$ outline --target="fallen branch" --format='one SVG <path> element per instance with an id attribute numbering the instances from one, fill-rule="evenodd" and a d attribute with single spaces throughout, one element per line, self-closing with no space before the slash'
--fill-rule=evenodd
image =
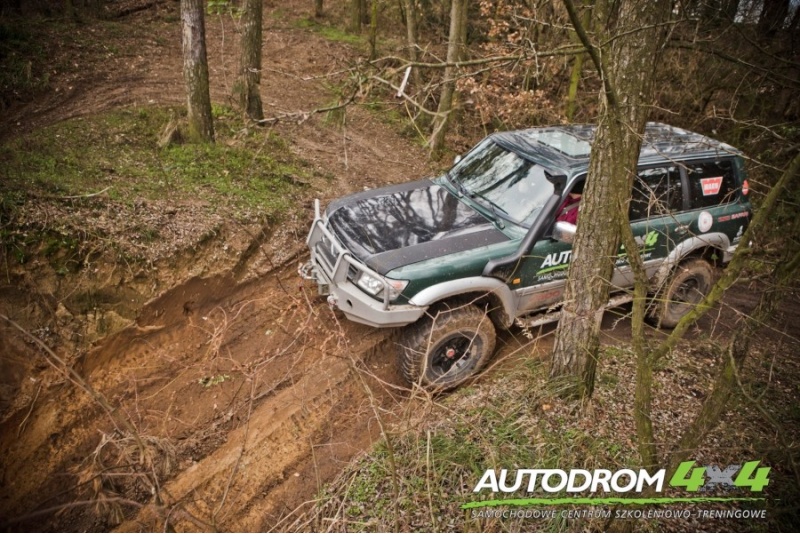
<path id="1" fill-rule="evenodd" d="M 94 193 L 92 193 L 81 195 L 68 196 L 58 197 L 61 199 L 71 199 L 88 198 L 98 196 L 104 193 L 110 189 L 111 189 L 111 185 L 102 190 Z"/>
<path id="2" fill-rule="evenodd" d="M 313 115 L 317 114 L 330 112 L 345 108 L 354 102 L 359 90 L 356 90 L 347 100 L 336 105 L 314 109 L 310 111 L 304 111 L 285 113 L 274 117 L 262 119 L 254 122 L 258 124 L 275 124 L 282 121 L 290 120 L 299 124 L 301 124 L 307 120 Z"/>
<path id="3" fill-rule="evenodd" d="M 409 66 L 414 67 L 430 69 L 444 69 L 450 67 L 461 68 L 465 67 L 485 65 L 495 63 L 516 62 L 547 57 L 568 56 L 572 56 L 584 53 L 585 49 L 581 46 L 572 44 L 561 48 L 549 51 L 538 52 L 534 50 L 526 51 L 516 54 L 489 57 L 453 62 L 444 61 L 435 63 L 415 61 L 410 61 L 406 58 L 395 56 L 386 56 L 370 61 L 370 65 L 376 66 L 381 63 L 388 62 L 393 62 L 401 64 L 401 69 Z"/>

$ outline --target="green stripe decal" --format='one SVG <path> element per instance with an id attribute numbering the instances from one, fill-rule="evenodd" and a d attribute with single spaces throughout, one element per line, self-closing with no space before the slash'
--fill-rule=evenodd
<path id="1" fill-rule="evenodd" d="M 558 265 L 550 267 L 537 271 L 537 276 L 546 273 L 554 271 L 566 269 L 569 267 L 569 263 L 565 263 L 565 264 Z"/>
<path id="2" fill-rule="evenodd" d="M 476 501 L 463 504 L 460 508 L 467 509 L 486 507 L 506 506 L 563 505 L 656 505 L 718 503 L 733 502 L 742 502 L 746 501 L 753 502 L 765 501 L 765 498 L 734 497 L 730 498 L 718 497 L 688 497 L 686 498 L 555 498 L 551 499 L 543 498 L 515 499 Z"/>

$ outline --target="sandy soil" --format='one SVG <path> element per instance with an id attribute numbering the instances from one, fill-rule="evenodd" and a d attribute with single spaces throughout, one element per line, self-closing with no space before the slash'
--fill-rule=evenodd
<path id="1" fill-rule="evenodd" d="M 68 380 L 29 337 L 7 324 L 2 327 L 4 413 L 0 430 L 0 515 L 11 530 L 161 530 L 168 524 L 176 530 L 280 530 L 280 518 L 315 497 L 321 486 L 380 435 L 376 417 L 404 400 L 392 357 L 391 333 L 342 322 L 302 284 L 296 273 L 311 212 L 309 196 L 307 220 L 298 220 L 254 238 L 226 225 L 224 240 L 242 252 L 254 243 L 259 248 L 245 259 L 218 262 L 202 247 L 160 266 L 163 271 L 130 281 L 102 265 L 82 286 L 104 286 L 115 306 L 102 307 L 101 317 L 82 317 L 72 312 L 59 281 L 35 266 L 0 288 L 0 311 L 45 342 L 84 378 L 93 395 Z M 65 44 L 62 53 L 75 58 L 75 69 L 53 78 L 53 92 L 8 110 L 3 119 L 5 136 L 19 135 L 59 121 L 124 106 L 181 104 L 183 100 L 180 37 L 176 3 L 161 3 L 121 19 L 137 28 L 117 44 L 123 51 L 105 59 L 80 54 Z M 361 108 L 349 107 L 344 128 L 324 123 L 324 116 L 311 114 L 304 120 L 281 121 L 273 126 L 297 155 L 334 179 L 313 194 L 325 200 L 367 187 L 419 178 L 429 173 L 424 151 Z M 349 46 L 330 42 L 311 31 L 291 26 L 291 21 L 309 14 L 310 2 L 267 3 L 265 16 L 263 96 L 266 116 L 281 116 L 328 106 L 333 98 L 324 85 L 326 75 L 346 64 L 354 55 Z M 227 102 L 237 57 L 236 28 L 230 17 L 208 17 L 207 32 L 213 101 Z M 116 421 L 127 418 L 140 434 L 143 446 L 133 443 Z M 98 400 L 102 396 L 116 411 L 109 415 Z"/>

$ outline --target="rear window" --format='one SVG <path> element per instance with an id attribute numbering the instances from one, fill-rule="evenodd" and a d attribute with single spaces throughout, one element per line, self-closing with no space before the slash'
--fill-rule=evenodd
<path id="1" fill-rule="evenodd" d="M 724 160 L 687 164 L 688 185 L 691 208 L 705 208 L 734 201 L 737 189 L 736 176 L 732 160 Z"/>
<path id="2" fill-rule="evenodd" d="M 675 166 L 643 169 L 638 172 L 630 205 L 630 221 L 664 216 L 673 211 L 680 211 L 683 207 L 682 184 L 679 169 Z"/>

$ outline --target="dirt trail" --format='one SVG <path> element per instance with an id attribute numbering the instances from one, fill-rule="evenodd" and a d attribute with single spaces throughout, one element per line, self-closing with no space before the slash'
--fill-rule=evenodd
<path id="1" fill-rule="evenodd" d="M 392 411 L 403 399 L 392 357 L 392 333 L 339 322 L 328 308 L 299 286 L 296 270 L 297 257 L 290 253 L 288 263 L 265 266 L 249 261 L 206 277 L 192 277 L 162 292 L 118 321 L 128 325 L 74 354 L 60 354 L 116 409 L 113 418 L 126 417 L 136 428 L 147 450 L 143 458 L 137 445 L 114 428 L 111 417 L 91 397 L 44 363 L 43 354 L 21 334 L 4 328 L 0 348 L 8 357 L 9 382 L 31 380 L 28 397 L 0 425 L 0 516 L 6 529 L 37 530 L 146 530 L 163 529 L 167 523 L 177 530 L 280 530 L 280 519 L 308 500 L 355 455 L 379 437 L 375 406 Z M 9 112 L 2 122 L 17 134 L 58 121 L 123 106 L 183 103 L 179 25 L 163 16 L 165 10 L 173 15 L 177 5 L 166 3 L 126 18 L 130 24 L 145 24 L 160 36 L 130 44 L 129 50 L 74 77 L 54 80 L 57 92 Z M 373 115 L 356 107 L 347 110 L 345 129 L 313 115 L 299 123 L 279 122 L 276 126 L 293 151 L 335 180 L 314 195 L 326 200 L 359 189 L 420 177 L 428 172 L 422 150 L 377 121 Z M 262 85 L 267 116 L 311 110 L 329 104 L 334 98 L 318 80 L 353 53 L 346 45 L 330 42 L 310 31 L 291 27 L 289 22 L 310 13 L 307 1 L 268 6 L 265 18 L 265 73 Z M 230 18 L 210 17 L 207 26 L 213 101 L 226 102 L 234 76 L 237 35 Z M 7 312 L 33 300 L 24 314 L 33 323 L 54 325 L 66 312 L 48 289 L 1 287 L 0 311 Z M 284 248 L 289 230 L 261 247 Z"/>
<path id="2" fill-rule="evenodd" d="M 313 496 L 319 482 L 335 472 L 337 463 L 344 462 L 378 436 L 369 432 L 370 413 L 354 417 L 366 397 L 351 372 L 367 357 L 387 348 L 387 333 L 348 325 L 342 330 L 327 308 L 312 304 L 298 287 L 291 268 L 236 286 L 227 275 L 190 280 L 144 306 L 137 322 L 96 346 L 82 361 L 81 374 L 134 424 L 141 435 L 170 448 L 152 447 L 156 464 L 167 463 L 158 474 L 168 481 L 161 490 L 170 507 L 183 502 L 184 515 L 174 516 L 172 525 L 179 530 L 206 528 L 249 531 L 265 529 L 285 511 L 281 504 L 294 506 Z M 4 423 L 0 446 L 5 462 L 3 516 L 9 519 L 74 500 L 74 491 L 67 491 L 74 481 L 55 474 L 74 474 L 84 480 L 111 466 L 91 464 L 100 431 L 115 439 L 107 416 L 88 395 L 65 383 L 44 395 L 29 414 L 20 413 Z M 64 528 L 103 528 L 90 511 L 75 508 L 62 513 L 54 525 Z M 144 508 L 119 527 L 123 530 L 151 529 L 164 521 L 163 508 Z M 147 482 L 134 482 L 126 488 L 109 481 L 101 491 L 146 497 Z M 295 495 L 272 502 L 270 493 L 285 489 L 286 480 L 303 476 Z M 297 471 L 309 455 L 315 457 L 321 479 Z M 339 445 L 337 426 L 348 424 L 351 440 Z M 383 379 L 394 380 L 391 369 L 383 368 Z M 24 526 L 32 528 L 44 526 L 34 518 Z"/>

